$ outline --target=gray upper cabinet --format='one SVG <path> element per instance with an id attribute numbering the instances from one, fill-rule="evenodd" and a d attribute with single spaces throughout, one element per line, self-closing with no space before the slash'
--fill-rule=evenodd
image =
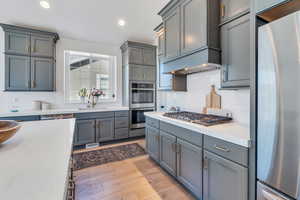
<path id="1" fill-rule="evenodd" d="M 155 128 L 148 126 L 146 128 L 146 143 L 147 151 L 150 157 L 154 159 L 155 161 L 159 162 L 160 160 L 160 154 L 159 156 L 160 150 L 160 139 L 159 130 Z"/>
<path id="2" fill-rule="evenodd" d="M 95 120 L 77 120 L 76 122 L 76 126 L 74 140 L 75 140 L 74 143 L 76 145 L 80 145 L 84 144 L 93 143 L 95 142 Z"/>
<path id="3" fill-rule="evenodd" d="M 54 89 L 54 63 L 53 59 L 41 58 L 32 57 L 31 62 L 31 90 L 34 91 L 53 91 Z"/>
<path id="4" fill-rule="evenodd" d="M 174 9 L 168 14 L 166 16 L 163 20 L 164 20 L 165 34 L 165 56 L 167 59 L 174 58 L 180 55 L 180 9 L 179 7 L 175 7 L 175 9 Z"/>
<path id="5" fill-rule="evenodd" d="M 180 182 L 193 192 L 196 197 L 200 199 L 202 199 L 202 149 L 185 141 L 178 139 L 177 140 L 177 150 L 178 154 L 177 159 L 177 177 Z"/>
<path id="6" fill-rule="evenodd" d="M 222 158 L 210 152 L 204 151 L 203 176 L 203 199 L 206 200 L 221 200 L 219 199 L 226 200 L 247 200 L 248 198 L 247 186 L 248 180 L 247 176 L 248 172 L 247 168 L 241 166 L 235 163 L 228 160 Z"/>
<path id="7" fill-rule="evenodd" d="M 220 11 L 221 23 L 223 23 L 229 20 L 231 20 L 244 14 L 250 11 L 250 0 L 221 0 L 220 7 L 221 5 Z"/>
<path id="8" fill-rule="evenodd" d="M 145 81 L 154 82 L 156 79 L 156 68 L 153 66 L 135 65 L 130 65 L 130 80 L 135 81 Z"/>
<path id="9" fill-rule="evenodd" d="M 58 34 L 50 32 L 43 31 L 21 27 L 10 25 L 0 23 L 1 28 L 2 27 L 5 34 L 5 43 L 3 52 L 6 58 L 5 75 L 5 88 L 0 88 L 6 91 L 55 91 L 55 43 L 59 38 Z M 24 57 L 17 57 L 22 56 Z"/>
<path id="10" fill-rule="evenodd" d="M 134 64 L 143 64 L 143 53 L 141 48 L 133 47 L 129 47 L 129 63 Z"/>
<path id="11" fill-rule="evenodd" d="M 255 8 L 257 13 L 258 13 L 271 8 L 281 4 L 282 3 L 290 1 L 288 0 L 255 0 Z"/>
<path id="12" fill-rule="evenodd" d="M 28 33 L 16 32 L 8 31 L 6 32 L 5 33 L 5 53 L 15 54 L 20 55 L 30 55 L 30 34 Z"/>
<path id="13" fill-rule="evenodd" d="M 169 173 L 175 176 L 176 176 L 176 137 L 167 133 L 160 131 L 160 162 L 161 166 L 165 168 Z"/>
<path id="14" fill-rule="evenodd" d="M 181 53 L 184 54 L 188 53 L 206 46 L 207 44 L 207 32 L 206 34 L 207 28 L 207 10 L 201 8 L 206 8 L 207 6 L 207 1 L 205 0 L 185 0 L 181 5 Z M 168 27 L 165 29 L 168 30 Z"/>
<path id="15" fill-rule="evenodd" d="M 101 142 L 113 140 L 114 138 L 114 118 L 107 118 L 105 119 L 100 119 L 96 120 L 96 134 L 97 142 Z"/>
<path id="16" fill-rule="evenodd" d="M 54 38 L 52 37 L 46 36 L 32 35 L 31 38 L 31 54 L 32 56 L 47 57 L 53 57 L 54 55 L 54 41 L 53 43 Z"/>
<path id="17" fill-rule="evenodd" d="M 10 55 L 6 55 L 5 58 L 5 87 L 7 90 L 16 91 L 26 91 L 30 89 L 30 57 L 24 56 Z"/>
<path id="18" fill-rule="evenodd" d="M 165 47 L 165 35 L 164 30 L 162 22 L 159 26 L 154 29 L 154 31 L 156 31 L 157 32 L 158 42 L 157 52 L 158 56 L 162 56 L 164 55 Z"/>
<path id="19" fill-rule="evenodd" d="M 159 67 L 158 68 L 158 89 L 161 90 L 171 90 L 172 88 L 172 75 L 170 74 L 165 74 L 164 69 L 164 65 L 161 57 L 159 57 L 158 60 Z"/>
<path id="20" fill-rule="evenodd" d="M 239 87 L 245 87 L 249 86 L 250 82 L 250 19 L 248 14 L 222 26 L 221 28 L 222 46 L 222 79 L 221 84 L 222 88 Z"/>
<path id="21" fill-rule="evenodd" d="M 142 52 L 143 52 L 143 64 L 145 65 L 156 66 L 156 54 L 154 50 L 152 49 L 150 49 L 144 48 Z"/>

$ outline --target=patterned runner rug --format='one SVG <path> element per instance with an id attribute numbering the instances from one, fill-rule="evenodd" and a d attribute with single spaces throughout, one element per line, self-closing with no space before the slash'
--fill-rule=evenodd
<path id="1" fill-rule="evenodd" d="M 73 159 L 74 157 L 75 165 L 74 170 L 78 170 L 94 166 L 105 164 L 111 162 L 119 161 L 131 158 L 138 156 L 145 155 L 146 153 L 144 149 L 137 143 L 131 143 L 133 144 L 119 145 L 121 146 L 111 147 L 109 148 L 85 152 L 74 154 Z"/>

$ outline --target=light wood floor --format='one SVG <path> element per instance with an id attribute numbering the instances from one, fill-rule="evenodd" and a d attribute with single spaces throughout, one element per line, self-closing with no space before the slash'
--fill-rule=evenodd
<path id="1" fill-rule="evenodd" d="M 122 161 L 110 163 L 77 171 L 75 171 L 76 193 L 76 200 L 195 200 L 189 193 L 164 171 L 153 161 L 146 156 L 141 156 Z M 96 149 L 106 148 L 112 146 L 121 145 L 117 144 L 115 145 L 111 145 L 95 148 Z M 144 146 L 145 144 L 144 140 L 137 140 L 138 143 Z M 74 153 L 76 153 L 90 150 L 81 150 Z M 132 142 L 121 143 L 121 144 L 132 143 Z"/>

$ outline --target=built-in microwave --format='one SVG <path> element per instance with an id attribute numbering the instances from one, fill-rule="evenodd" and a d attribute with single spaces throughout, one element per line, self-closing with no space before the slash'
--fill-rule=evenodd
<path id="1" fill-rule="evenodd" d="M 155 95 L 156 97 L 155 90 L 155 83 L 151 82 L 130 82 L 130 108 L 142 108 L 155 107 Z"/>
<path id="2" fill-rule="evenodd" d="M 143 108 L 139 109 L 134 109 L 130 110 L 130 128 L 134 129 L 139 128 L 144 128 L 145 126 L 145 112 L 152 112 L 156 109 L 152 108 Z"/>

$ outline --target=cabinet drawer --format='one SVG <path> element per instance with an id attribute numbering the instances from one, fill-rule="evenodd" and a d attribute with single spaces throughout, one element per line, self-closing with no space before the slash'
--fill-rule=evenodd
<path id="1" fill-rule="evenodd" d="M 153 127 L 158 128 L 159 128 L 159 120 L 154 119 L 152 118 L 146 117 L 146 124 Z"/>
<path id="2" fill-rule="evenodd" d="M 203 139 L 203 135 L 200 133 L 194 132 L 187 129 L 182 128 L 171 124 L 160 121 L 160 130 L 162 130 L 173 135 L 177 137 L 185 140 L 191 143 L 200 147 L 202 146 Z"/>
<path id="3" fill-rule="evenodd" d="M 144 128 L 142 129 L 138 129 L 130 130 L 129 136 L 131 137 L 144 136 L 145 134 L 145 129 Z"/>
<path id="4" fill-rule="evenodd" d="M 117 117 L 119 118 L 115 118 L 115 126 L 116 130 L 118 128 L 127 128 L 129 125 L 128 117 Z"/>
<path id="5" fill-rule="evenodd" d="M 204 147 L 205 149 L 230 160 L 245 166 L 248 166 L 248 149 L 244 147 L 234 144 L 215 138 L 207 136 L 204 136 Z"/>
<path id="6" fill-rule="evenodd" d="M 81 113 L 75 114 L 75 117 L 78 119 L 94 119 L 98 118 L 96 119 L 107 118 L 113 118 L 114 116 L 114 112 L 98 112 L 94 113 Z"/>
<path id="7" fill-rule="evenodd" d="M 127 128 L 123 128 L 119 129 L 115 129 L 115 139 L 121 139 L 128 138 L 129 136 L 129 129 Z"/>
<path id="8" fill-rule="evenodd" d="M 115 117 L 124 117 L 129 116 L 129 111 L 116 111 L 115 113 Z"/>

